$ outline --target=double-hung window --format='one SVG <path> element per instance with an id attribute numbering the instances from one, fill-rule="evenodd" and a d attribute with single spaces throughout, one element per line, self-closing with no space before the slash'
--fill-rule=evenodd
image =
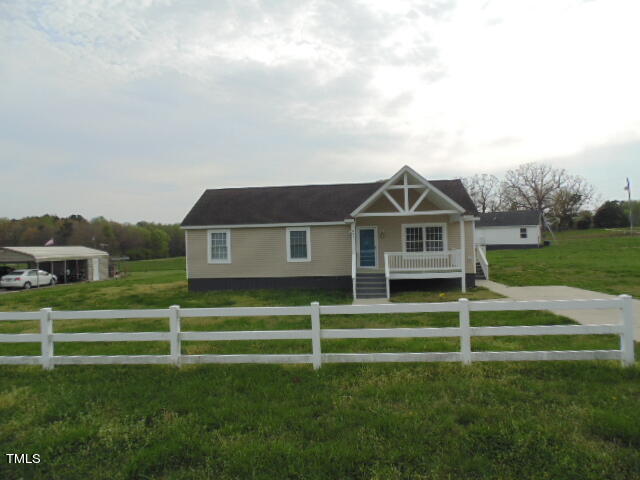
<path id="1" fill-rule="evenodd" d="M 208 230 L 208 263 L 219 264 L 231 263 L 230 229 L 225 229 L 223 230 Z"/>
<path id="2" fill-rule="evenodd" d="M 310 229 L 306 227 L 297 228 L 291 227 L 286 229 L 286 238 L 287 258 L 288 262 L 305 262 L 311 260 L 310 235 Z"/>
<path id="3" fill-rule="evenodd" d="M 442 251 L 446 250 L 446 228 L 445 224 L 428 224 L 426 225 L 415 225 L 405 226 L 404 230 L 405 234 L 405 252 L 429 252 Z"/>
<path id="4" fill-rule="evenodd" d="M 520 230 L 520 238 L 525 239 L 528 237 L 527 233 L 527 228 L 525 227 L 521 227 Z"/>

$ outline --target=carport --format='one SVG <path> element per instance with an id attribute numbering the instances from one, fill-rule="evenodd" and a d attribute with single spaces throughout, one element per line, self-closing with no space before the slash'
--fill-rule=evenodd
<path id="1" fill-rule="evenodd" d="M 47 247 L 0 247 L 0 264 L 27 264 L 32 268 L 45 270 L 57 276 L 59 283 L 66 283 L 80 281 L 98 281 L 108 278 L 109 253 L 103 251 L 81 246 L 49 246 Z"/>

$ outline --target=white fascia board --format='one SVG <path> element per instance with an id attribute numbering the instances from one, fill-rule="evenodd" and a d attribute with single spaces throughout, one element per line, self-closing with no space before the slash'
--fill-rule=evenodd
<path id="1" fill-rule="evenodd" d="M 514 225 L 492 226 L 482 226 L 478 225 L 476 228 L 480 229 L 491 228 L 513 228 L 534 227 L 536 228 L 540 226 L 538 225 L 528 225 L 516 224 L 518 225 Z"/>
<path id="2" fill-rule="evenodd" d="M 412 175 L 425 185 L 427 187 L 431 189 L 437 194 L 444 200 L 450 203 L 454 208 L 462 213 L 466 210 L 452 199 L 441 191 L 435 187 L 423 177 L 409 166 L 406 166 L 402 168 L 404 170 Z"/>
<path id="3" fill-rule="evenodd" d="M 377 190 L 360 204 L 351 214 L 352 218 L 356 216 L 363 210 L 369 206 L 377 197 L 397 180 L 398 180 L 405 171 L 406 166 L 402 168 L 395 174 Z"/>
<path id="4" fill-rule="evenodd" d="M 346 220 L 343 221 L 331 222 L 316 222 L 294 223 L 284 223 L 262 224 L 247 224 L 225 225 L 190 226 L 181 226 L 180 228 L 184 230 L 220 229 L 247 228 L 258 228 L 281 227 L 295 227 L 318 226 L 344 225 L 349 222 Z"/>

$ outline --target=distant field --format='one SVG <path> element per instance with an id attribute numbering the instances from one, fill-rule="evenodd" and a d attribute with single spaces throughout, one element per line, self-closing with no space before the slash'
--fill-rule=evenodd
<path id="1" fill-rule="evenodd" d="M 169 258 L 134 261 L 121 261 L 118 265 L 121 272 L 134 272 L 178 270 L 185 271 L 185 257 L 172 257 L 174 258 Z"/>
<path id="2" fill-rule="evenodd" d="M 564 232 L 557 234 L 557 241 L 550 247 L 526 250 L 501 250 L 489 252 L 490 272 L 492 280 L 516 286 L 527 285 L 566 285 L 614 294 L 629 294 L 640 298 L 640 232 L 631 237 L 626 230 L 609 230 L 595 229 Z"/>
<path id="3" fill-rule="evenodd" d="M 0 366 L 0 452 L 39 452 L 43 461 L 37 465 L 11 466 L 0 461 L 0 479 L 54 479 L 327 479 L 388 480 L 411 479 L 546 479 L 627 480 L 640 475 L 640 367 L 622 369 L 617 362 L 509 362 L 476 364 L 360 364 L 326 365 L 316 372 L 309 366 L 250 365 L 152 366 L 69 366 L 46 372 L 39 367 Z M 98 309 L 166 307 L 173 304 L 196 307 L 292 305 L 351 303 L 351 291 L 282 290 L 188 293 L 182 258 L 128 263 L 130 274 L 122 279 L 55 287 L 0 296 L 0 310 L 32 310 L 47 306 L 59 309 Z M 618 338 L 609 336 L 473 338 L 473 350 L 617 349 Z M 363 339 L 322 341 L 325 352 L 458 351 L 457 339 Z M 321 318 L 324 328 L 456 326 L 456 313 L 338 316 Z M 185 353 L 309 353 L 310 341 L 183 342 Z M 183 330 L 220 330 L 309 328 L 309 317 L 183 319 Z M 156 331 L 168 329 L 168 319 L 137 320 L 56 320 L 55 332 Z M 56 344 L 57 354 L 168 354 L 168 342 Z M 571 323 L 568 319 L 545 312 L 481 312 L 472 314 L 472 325 L 541 325 Z M 454 301 L 463 294 L 454 290 L 435 292 L 407 292 L 396 296 L 395 301 Z M 38 322 L 0 322 L 0 333 L 37 332 Z M 0 344 L 0 354 L 38 354 L 39 344 Z M 476 299 L 496 297 L 488 290 L 476 289 L 464 295 Z"/>

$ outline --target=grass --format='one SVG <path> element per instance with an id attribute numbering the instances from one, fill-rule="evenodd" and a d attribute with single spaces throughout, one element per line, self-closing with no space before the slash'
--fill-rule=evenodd
<path id="1" fill-rule="evenodd" d="M 40 465 L 10 465 L 0 458 L 0 479 L 141 479 L 222 479 L 445 479 L 462 478 L 485 479 L 627 479 L 640 477 L 640 415 L 637 407 L 640 396 L 640 368 L 623 369 L 615 362 L 524 362 L 520 363 L 452 364 L 325 365 L 317 373 L 308 366 L 248 365 L 157 366 L 67 366 L 46 372 L 37 367 L 0 367 L 0 451 L 41 454 Z M 323 304 L 351 303 L 350 292 L 310 290 L 188 293 L 179 258 L 159 261 L 132 262 L 126 279 L 58 287 L 0 296 L 0 310 L 32 310 L 46 306 L 62 309 L 147 308 L 179 304 L 183 306 L 305 305 L 316 299 Z M 615 336 L 474 338 L 474 350 L 618 348 Z M 458 351 L 458 339 L 367 339 L 322 341 L 325 352 L 406 351 Z M 331 328 L 457 325 L 455 313 L 382 315 L 322 316 L 323 327 Z M 184 318 L 183 330 L 220 330 L 309 328 L 308 317 Z M 252 342 L 186 342 L 184 353 L 309 353 L 309 341 L 261 341 Z M 167 319 L 56 321 L 55 332 L 168 330 Z M 55 345 L 57 354 L 103 354 L 168 353 L 167 342 L 123 343 Z M 538 325 L 572 323 L 548 312 L 473 312 L 472 325 Z M 394 301 L 454 301 L 462 295 L 454 291 L 408 292 L 396 295 Z M 0 344 L 0 354 L 39 354 L 38 344 Z M 1 322 L 0 333 L 39 331 L 37 322 Z M 475 300 L 496 297 L 487 290 L 477 289 L 464 295 Z"/>
<path id="2" fill-rule="evenodd" d="M 640 235 L 630 236 L 626 230 L 613 230 L 595 229 L 567 231 L 557 234 L 557 242 L 548 248 L 524 250 L 505 250 L 489 251 L 489 260 L 492 280 L 514 286 L 533 285 L 566 285 L 613 294 L 629 294 L 640 298 Z"/>

